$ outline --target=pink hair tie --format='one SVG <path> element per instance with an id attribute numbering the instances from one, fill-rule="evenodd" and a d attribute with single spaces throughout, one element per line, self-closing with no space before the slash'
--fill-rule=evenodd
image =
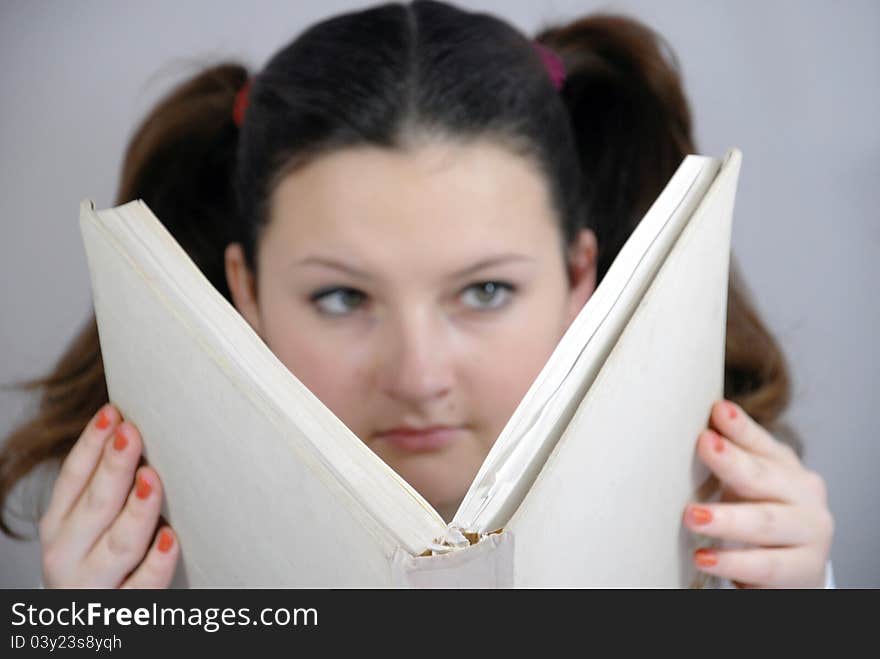
<path id="1" fill-rule="evenodd" d="M 538 52 L 553 84 L 557 91 L 561 89 L 564 83 L 566 75 L 564 65 L 560 57 L 550 48 L 533 40 L 532 44 Z"/>
<path id="2" fill-rule="evenodd" d="M 233 119 L 236 125 L 240 128 L 243 122 L 245 113 L 249 102 L 249 92 L 252 80 L 248 79 L 236 94 L 233 106 Z"/>

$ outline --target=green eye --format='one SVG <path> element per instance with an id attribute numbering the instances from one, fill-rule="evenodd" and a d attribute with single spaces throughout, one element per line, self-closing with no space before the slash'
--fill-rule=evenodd
<path id="1" fill-rule="evenodd" d="M 320 291 L 312 295 L 310 299 L 322 314 L 338 316 L 347 314 L 356 309 L 366 296 L 362 293 L 354 289 L 341 287 L 337 287 Z"/>
<path id="2" fill-rule="evenodd" d="M 465 289 L 463 293 L 465 299 L 471 301 L 465 303 L 476 309 L 495 309 L 504 306 L 512 295 L 515 287 L 507 283 L 494 281 L 487 281 L 474 284 Z"/>

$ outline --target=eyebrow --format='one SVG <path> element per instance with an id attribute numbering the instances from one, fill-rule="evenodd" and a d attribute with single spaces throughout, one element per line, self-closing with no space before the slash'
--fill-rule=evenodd
<path id="1" fill-rule="evenodd" d="M 525 255 L 512 253 L 510 254 L 503 254 L 487 258 L 450 275 L 450 279 L 462 278 L 468 275 L 488 267 L 510 262 L 525 261 L 533 261 L 533 258 Z M 310 256 L 292 264 L 296 266 L 309 265 L 319 265 L 339 270 L 353 276 L 368 280 L 373 278 L 367 273 L 352 267 L 340 261 L 325 257 L 317 256 Z"/>

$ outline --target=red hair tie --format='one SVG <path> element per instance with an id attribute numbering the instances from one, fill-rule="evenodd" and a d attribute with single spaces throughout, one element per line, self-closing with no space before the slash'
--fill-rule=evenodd
<path id="1" fill-rule="evenodd" d="M 249 92 L 252 80 L 248 79 L 236 94 L 233 106 L 233 119 L 236 125 L 240 128 L 243 122 L 245 113 L 249 102 Z"/>
<path id="2" fill-rule="evenodd" d="M 554 86 L 557 90 L 561 89 L 564 83 L 566 76 L 564 65 L 560 57 L 550 48 L 533 40 L 532 44 L 539 54 L 551 80 Z"/>

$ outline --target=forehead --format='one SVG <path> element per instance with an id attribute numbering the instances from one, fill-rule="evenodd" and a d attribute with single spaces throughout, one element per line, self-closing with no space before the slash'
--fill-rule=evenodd
<path id="1" fill-rule="evenodd" d="M 424 255 L 468 251 L 483 253 L 490 246 L 534 251 L 536 242 L 553 241 L 559 230 L 544 178 L 531 161 L 498 144 L 489 141 L 457 142 L 436 140 L 405 149 L 360 147 L 337 150 L 319 157 L 284 177 L 273 193 L 266 237 L 272 236 L 273 244 L 300 254 L 317 247 L 345 250 L 406 252 Z"/>

